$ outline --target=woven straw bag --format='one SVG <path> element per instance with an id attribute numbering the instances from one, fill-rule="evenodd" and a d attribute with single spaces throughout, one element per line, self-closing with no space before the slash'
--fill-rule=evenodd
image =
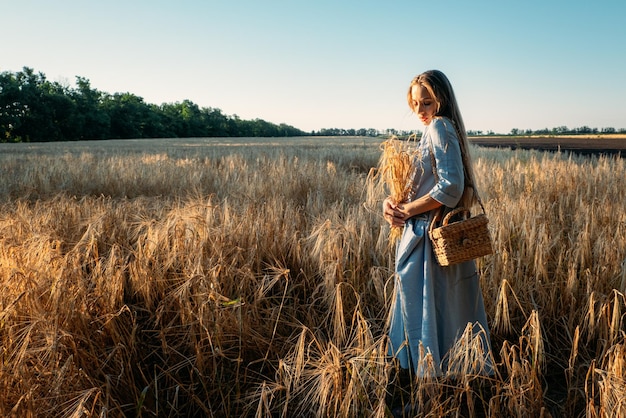
<path id="1" fill-rule="evenodd" d="M 492 241 L 488 227 L 488 219 L 483 209 L 483 213 L 471 218 L 469 209 L 461 207 L 453 210 L 445 216 L 440 226 L 436 226 L 436 218 L 431 222 L 428 230 L 436 258 L 439 264 L 443 266 L 447 266 L 467 261 L 493 253 Z M 450 223 L 450 219 L 457 215 L 462 215 L 461 220 Z"/>

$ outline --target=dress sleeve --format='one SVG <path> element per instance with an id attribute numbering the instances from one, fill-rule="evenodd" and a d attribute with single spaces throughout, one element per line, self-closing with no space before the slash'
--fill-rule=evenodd
<path id="1" fill-rule="evenodd" d="M 463 166 L 459 142 L 454 126 L 451 121 L 444 118 L 436 118 L 430 123 L 429 132 L 437 170 L 438 180 L 433 188 L 429 193 L 431 197 L 444 205 L 448 207 L 455 207 L 458 203 L 462 196 L 464 188 L 464 179 Z"/>

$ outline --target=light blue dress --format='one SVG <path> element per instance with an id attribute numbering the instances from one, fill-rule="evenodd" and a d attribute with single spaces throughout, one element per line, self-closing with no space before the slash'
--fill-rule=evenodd
<path id="1" fill-rule="evenodd" d="M 489 334 L 483 298 L 474 261 L 443 267 L 437 263 L 428 234 L 428 226 L 437 210 L 407 220 L 396 250 L 396 274 L 393 300 L 390 314 L 389 333 L 389 354 L 397 358 L 402 368 L 411 368 L 419 376 L 429 373 L 422 360 L 429 353 L 436 375 L 447 374 L 447 354 L 469 324 L 473 325 L 474 332 L 482 338 L 484 353 L 489 353 Z M 410 201 L 428 194 L 448 208 L 454 208 L 460 200 L 464 187 L 464 180 L 460 147 L 454 126 L 448 118 L 435 118 L 427 127 L 418 145 L 420 151 L 416 161 L 418 168 L 414 177 Z M 438 177 L 437 183 L 432 170 L 431 149 L 434 153 Z M 484 359 L 488 370 L 476 371 L 489 374 L 491 369 L 490 354 Z"/>

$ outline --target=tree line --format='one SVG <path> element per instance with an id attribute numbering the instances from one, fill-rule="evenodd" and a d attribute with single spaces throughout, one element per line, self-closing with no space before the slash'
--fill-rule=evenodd
<path id="1" fill-rule="evenodd" d="M 0 72 L 0 142 L 35 142 L 112 139 L 182 137 L 271 137 L 299 136 L 308 134 L 294 127 L 284 124 L 277 125 L 260 119 L 242 120 L 236 115 L 231 116 L 223 114 L 218 108 L 202 108 L 189 100 L 158 105 L 146 103 L 142 98 L 131 93 L 105 93 L 92 87 L 88 79 L 76 76 L 76 87 L 72 88 L 46 79 L 45 75 L 25 66 L 21 72 Z"/>
<path id="2" fill-rule="evenodd" d="M 626 129 L 623 128 L 617 129 L 613 127 L 606 127 L 601 129 L 584 126 L 573 128 L 569 128 L 566 126 L 560 126 L 549 129 L 547 128 L 536 130 L 523 130 L 515 128 L 511 130 L 510 135 L 516 136 L 531 135 L 586 135 L 605 134 L 626 133 Z"/>
<path id="3" fill-rule="evenodd" d="M 468 136 L 484 136 L 501 135 L 520 136 L 543 135 L 588 135 L 626 133 L 626 129 L 624 128 L 617 129 L 612 127 L 607 127 L 599 129 L 586 126 L 571 128 L 564 126 L 558 126 L 560 127 L 537 129 L 537 130 L 513 128 L 508 134 L 497 134 L 492 131 L 470 130 L 467 131 Z"/>

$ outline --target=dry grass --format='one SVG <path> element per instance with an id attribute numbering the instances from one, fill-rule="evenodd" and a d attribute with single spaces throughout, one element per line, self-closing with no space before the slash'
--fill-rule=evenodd
<path id="1" fill-rule="evenodd" d="M 474 149 L 476 174 L 493 231 L 495 254 L 478 261 L 492 333 L 494 376 L 475 376 L 462 373 L 476 361 L 475 342 L 465 333 L 450 361 L 459 378 L 404 381 L 386 356 L 385 324 L 390 295 L 392 255 L 387 243 L 388 230 L 378 213 L 380 203 L 365 206 L 367 174 L 380 158 L 379 142 L 360 139 L 289 140 L 278 145 L 252 141 L 142 141 L 1 146 L 0 163 L 0 281 L 0 415 L 26 417 L 59 416 L 115 417 L 122 416 L 290 416 L 385 417 L 389 397 L 411 398 L 424 416 L 488 416 L 493 417 L 568 416 L 610 417 L 624 415 L 626 382 L 626 208 L 626 168 L 623 158 L 579 158 L 535 152 Z"/>

